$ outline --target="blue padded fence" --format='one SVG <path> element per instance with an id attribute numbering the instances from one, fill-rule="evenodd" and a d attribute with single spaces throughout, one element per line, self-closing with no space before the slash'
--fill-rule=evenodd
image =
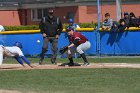
<path id="1" fill-rule="evenodd" d="M 100 45 L 101 45 L 100 53 L 103 54 L 119 55 L 122 54 L 140 54 L 140 42 L 139 44 L 140 36 L 140 31 L 134 31 L 116 32 L 111 32 L 113 33 L 106 31 L 100 31 L 101 41 Z M 43 43 L 41 34 L 39 33 L 33 33 L 29 34 L 1 34 L 0 37 L 0 44 L 4 45 L 5 46 L 11 46 L 17 41 L 22 42 L 23 46 L 23 53 L 26 55 L 36 55 L 40 54 L 42 46 Z M 83 34 L 88 38 L 91 43 L 91 48 L 85 52 L 87 53 L 85 54 L 92 55 L 96 55 L 96 38 L 95 31 L 91 32 L 80 32 Z M 59 49 L 64 46 L 69 44 L 68 40 L 65 37 L 65 33 L 62 33 L 59 39 L 58 45 L 58 49 Z M 51 54 L 50 45 L 47 53 L 47 54 Z M 38 41 L 39 39 L 40 43 L 36 41 Z"/>

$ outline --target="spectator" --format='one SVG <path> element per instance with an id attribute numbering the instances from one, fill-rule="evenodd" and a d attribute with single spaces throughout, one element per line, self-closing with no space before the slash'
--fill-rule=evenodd
<path id="1" fill-rule="evenodd" d="M 110 30 L 110 32 L 117 32 L 118 30 L 118 26 L 119 26 L 118 22 L 114 21 L 112 26 Z"/>
<path id="2" fill-rule="evenodd" d="M 69 23 L 68 27 L 72 27 L 74 30 L 75 32 L 76 30 L 76 28 L 80 28 L 80 26 L 76 23 L 74 23 L 73 19 L 68 19 L 68 25 Z"/>
<path id="3" fill-rule="evenodd" d="M 129 27 L 129 22 L 130 18 L 128 13 L 126 11 L 124 14 L 124 18 L 123 18 L 125 21 L 126 26 Z"/>
<path id="4" fill-rule="evenodd" d="M 65 28 L 69 28 L 70 27 L 74 29 L 75 32 L 76 30 L 76 28 L 80 28 L 80 26 L 76 23 L 74 23 L 73 19 L 69 18 L 71 19 L 68 19 L 68 27 Z M 69 37 L 68 36 L 66 32 L 65 34 L 65 38 Z"/>
<path id="5" fill-rule="evenodd" d="M 133 19 L 137 18 L 136 17 L 134 13 L 132 11 L 130 14 L 130 18 Z"/>
<path id="6" fill-rule="evenodd" d="M 54 13 L 52 9 L 51 8 L 48 12 L 48 16 L 47 17 L 43 17 L 39 25 L 43 39 L 43 42 L 42 51 L 40 55 L 39 65 L 40 64 L 42 64 L 43 59 L 44 61 L 45 52 L 49 51 L 48 50 L 48 45 L 49 41 L 51 45 L 52 55 L 51 60 L 52 64 L 57 64 L 56 61 L 57 53 L 58 49 L 57 45 L 58 47 L 58 39 L 61 33 L 63 28 L 62 25 L 61 20 L 57 17 L 56 17 L 52 14 Z"/>
<path id="7" fill-rule="evenodd" d="M 0 26 L 0 32 L 5 31 L 4 27 L 1 25 Z"/>
<path id="8" fill-rule="evenodd" d="M 127 26 L 126 23 L 124 19 L 120 19 L 119 21 L 119 25 L 118 22 L 113 22 L 113 24 L 110 30 L 112 32 L 124 31 Z"/>
<path id="9" fill-rule="evenodd" d="M 124 31 L 127 26 L 127 24 L 126 24 L 124 19 L 120 19 L 118 27 L 118 31 Z"/>
<path id="10" fill-rule="evenodd" d="M 112 27 L 113 23 L 113 21 L 110 17 L 110 14 L 108 13 L 105 14 L 105 19 L 102 25 L 102 29 L 105 30 L 106 30 Z"/>
<path id="11" fill-rule="evenodd" d="M 139 21 L 139 17 L 138 19 L 133 12 L 130 13 L 130 17 L 129 26 L 132 27 L 139 27 L 140 19 Z"/>

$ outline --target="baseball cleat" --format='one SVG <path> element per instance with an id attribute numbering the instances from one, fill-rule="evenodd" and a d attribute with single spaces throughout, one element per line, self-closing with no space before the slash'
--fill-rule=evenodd
<path id="1" fill-rule="evenodd" d="M 57 59 L 52 59 L 51 57 L 51 63 L 55 65 L 57 65 L 57 62 L 54 61 Z"/>
<path id="2" fill-rule="evenodd" d="M 73 63 L 69 62 L 67 63 L 63 63 L 60 65 L 58 66 L 81 66 L 81 65 L 77 63 Z"/>
<path id="3" fill-rule="evenodd" d="M 26 66 L 24 64 L 20 64 L 24 67 Z"/>
<path id="4" fill-rule="evenodd" d="M 39 65 L 42 65 L 42 60 L 39 60 Z"/>
<path id="5" fill-rule="evenodd" d="M 85 63 L 81 66 L 88 66 L 90 64 L 87 62 L 83 62 Z"/>
<path id="6" fill-rule="evenodd" d="M 34 67 L 32 65 L 28 65 L 32 68 Z"/>
<path id="7" fill-rule="evenodd" d="M 55 62 L 51 64 L 57 65 L 57 63 Z"/>

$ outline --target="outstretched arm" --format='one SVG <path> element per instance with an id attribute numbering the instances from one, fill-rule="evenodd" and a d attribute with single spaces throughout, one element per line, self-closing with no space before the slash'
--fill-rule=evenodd
<path id="1" fill-rule="evenodd" d="M 32 67 L 29 61 L 25 56 L 21 56 L 21 57 L 24 61 L 25 62 L 31 67 Z"/>
<path id="2" fill-rule="evenodd" d="M 19 56 L 15 56 L 15 58 L 18 62 L 19 63 L 23 66 L 25 65 L 23 63 Z"/>

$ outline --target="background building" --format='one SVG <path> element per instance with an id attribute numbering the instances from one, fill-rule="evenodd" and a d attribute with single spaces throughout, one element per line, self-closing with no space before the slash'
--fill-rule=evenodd
<path id="1" fill-rule="evenodd" d="M 9 26 L 28 25 L 38 25 L 39 22 L 42 17 L 47 15 L 47 12 L 48 8 L 53 8 L 55 12 L 55 15 L 60 17 L 63 23 L 67 23 L 67 19 L 69 18 L 73 18 L 75 22 L 80 23 L 86 23 L 97 22 L 97 7 L 96 0 L 0 0 L 0 24 L 5 26 Z M 116 0 L 100 0 L 101 7 L 101 20 L 102 22 L 104 18 L 104 14 L 107 12 L 111 14 L 111 18 L 114 20 L 116 20 Z M 140 1 L 136 0 L 122 0 L 122 4 L 121 8 L 122 10 L 122 14 L 125 12 L 134 12 L 138 17 L 140 14 L 140 8 L 139 10 L 140 5 Z"/>

